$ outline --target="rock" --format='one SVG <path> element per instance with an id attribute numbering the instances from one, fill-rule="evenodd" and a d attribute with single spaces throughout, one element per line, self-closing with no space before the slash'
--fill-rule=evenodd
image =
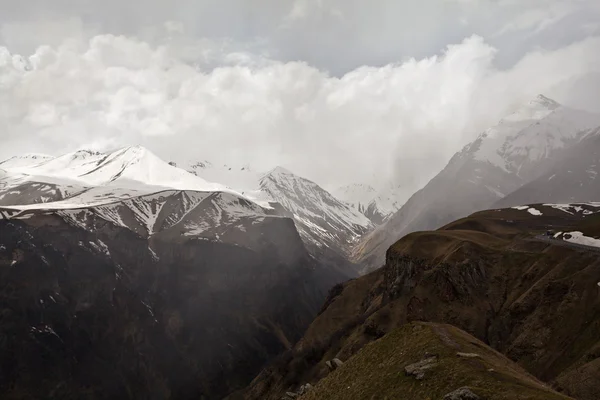
<path id="1" fill-rule="evenodd" d="M 309 383 L 306 384 L 301 386 L 298 392 L 298 395 L 303 395 L 310 391 L 313 388 L 311 384 Z"/>
<path id="2" fill-rule="evenodd" d="M 438 365 L 438 356 L 434 355 L 430 355 L 430 356 L 423 359 L 417 363 L 411 364 L 405 367 L 405 372 L 407 376 L 414 376 L 418 380 L 424 379 L 426 371 Z"/>
<path id="3" fill-rule="evenodd" d="M 454 391 L 447 394 L 443 397 L 443 400 L 481 400 L 481 398 L 470 390 L 468 387 L 464 387 L 457 389 Z"/>
<path id="4" fill-rule="evenodd" d="M 456 352 L 457 356 L 464 358 L 478 358 L 481 356 L 478 354 L 474 353 L 470 353 Z"/>
<path id="5" fill-rule="evenodd" d="M 331 361 L 326 361 L 326 363 L 325 363 L 327 367 L 328 367 L 330 371 L 333 371 L 335 368 L 332 363 Z"/>
<path id="6" fill-rule="evenodd" d="M 336 358 L 335 357 L 332 361 L 332 362 L 334 365 L 336 369 L 342 366 L 343 364 L 343 363 L 340 359 Z"/>
<path id="7" fill-rule="evenodd" d="M 296 399 L 298 396 L 298 394 L 293 392 L 286 392 L 286 396 L 290 399 Z"/>

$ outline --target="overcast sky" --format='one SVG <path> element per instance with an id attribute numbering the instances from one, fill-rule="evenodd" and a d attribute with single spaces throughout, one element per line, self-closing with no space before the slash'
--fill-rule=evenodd
<path id="1" fill-rule="evenodd" d="M 329 188 L 353 182 L 380 183 L 388 178 L 415 190 L 439 171 L 456 151 L 519 104 L 540 93 L 574 106 L 600 112 L 600 1 L 594 0 L 122 0 L 0 0 L 0 159 L 24 152 L 58 154 L 82 148 L 107 149 L 140 143 L 166 159 L 203 159 L 248 164 L 261 171 L 280 164 Z"/>

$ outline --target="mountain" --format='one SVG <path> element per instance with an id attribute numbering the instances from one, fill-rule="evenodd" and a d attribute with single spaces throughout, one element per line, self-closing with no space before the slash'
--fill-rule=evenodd
<path id="1" fill-rule="evenodd" d="M 599 199 L 600 189 L 600 147 L 600 128 L 588 132 L 580 142 L 565 150 L 552 160 L 549 166 L 545 168 L 540 165 L 540 171 L 544 171 L 539 177 L 529 182 L 494 204 L 494 207 L 508 207 L 523 204 L 546 202 L 555 203 L 568 203 L 576 201 L 593 201 Z"/>
<path id="2" fill-rule="evenodd" d="M 182 164 L 177 164 L 199 177 L 223 183 L 255 202 L 264 206 L 273 207 L 285 215 L 293 218 L 301 237 L 312 252 L 321 253 L 330 250 L 347 259 L 351 250 L 360 237 L 373 228 L 372 222 L 357 210 L 345 204 L 315 183 L 299 176 L 284 168 L 278 167 L 264 173 L 257 172 L 248 166 L 234 166 L 214 164 L 207 161 Z"/>
<path id="3" fill-rule="evenodd" d="M 219 240 L 206 240 L 202 237 L 179 237 L 175 240 L 164 234 L 148 239 L 96 216 L 84 229 L 58 213 L 28 215 L 25 219 L 0 220 L 0 261 L 2 280 L 0 287 L 0 306 L 4 316 L 0 331 L 0 359 L 11 366 L 0 378 L 0 390 L 4 398 L 79 398 L 83 395 L 88 398 L 195 398 L 220 399 L 230 391 L 246 385 L 265 362 L 297 340 L 323 301 L 323 291 L 338 278 L 307 254 L 291 220 L 284 218 L 269 218 L 246 234 L 257 238 L 251 246 Z M 93 215 L 96 210 L 85 210 Z"/>
<path id="4" fill-rule="evenodd" d="M 97 398 L 195 398 L 218 399 L 247 384 L 266 362 L 296 341 L 317 312 L 329 287 L 352 276 L 350 263 L 325 254 L 309 253 L 292 219 L 273 207 L 259 204 L 221 184 L 214 184 L 165 162 L 139 146 L 105 154 L 81 151 L 54 158 L 14 158 L 2 164 L 0 194 L 0 265 L 2 269 L 0 304 L 4 316 L 0 332 L 0 359 L 11 364 L 11 371 L 0 378 L 0 390 L 6 398 L 80 397 Z"/>
<path id="5" fill-rule="evenodd" d="M 552 100 L 540 95 L 484 132 L 474 141 L 455 154 L 444 169 L 423 188 L 415 193 L 387 222 L 364 237 L 354 250 L 354 260 L 361 263 L 366 271 L 383 266 L 385 251 L 399 238 L 411 232 L 437 228 L 451 221 L 489 207 L 527 183 L 537 179 L 561 153 L 573 146 L 585 137 L 589 137 L 589 129 L 600 127 L 600 116 L 562 106 Z"/>
<path id="6" fill-rule="evenodd" d="M 320 312 L 299 342 L 258 375 L 244 393 L 244 399 L 279 399 L 287 392 L 297 392 L 308 383 L 314 388 L 305 399 L 368 398 L 375 393 L 385 393 L 390 398 L 427 398 L 441 399 L 444 394 L 465 385 L 482 398 L 560 398 L 550 387 L 564 395 L 583 400 L 595 400 L 600 390 L 600 340 L 600 302 L 597 295 L 600 275 L 600 203 L 576 204 L 541 204 L 479 212 L 433 231 L 416 232 L 405 236 L 387 250 L 385 267 L 333 288 Z M 407 375 L 406 367 L 428 366 L 432 358 L 436 365 L 433 369 L 421 368 L 425 379 L 419 380 Z M 528 372 L 548 385 L 543 385 L 528 377 Z M 488 346 L 503 354 L 494 356 Z M 508 359 L 515 361 L 520 367 L 512 366 Z"/>
<path id="7" fill-rule="evenodd" d="M 357 211 L 347 206 L 312 181 L 300 177 L 281 167 L 277 167 L 260 178 L 260 189 L 293 216 L 299 231 L 305 242 L 314 247 L 326 247 L 338 250 L 344 255 L 348 255 L 352 247 L 362 235 L 372 228 L 371 222 L 363 215 Z"/>
<path id="8" fill-rule="evenodd" d="M 382 190 L 375 190 L 372 186 L 365 184 L 351 184 L 339 188 L 333 192 L 334 196 L 342 201 L 346 204 L 356 209 L 367 217 L 376 226 L 381 225 L 390 216 L 401 207 L 403 199 L 403 194 L 398 186 L 391 184 L 386 185 Z"/>

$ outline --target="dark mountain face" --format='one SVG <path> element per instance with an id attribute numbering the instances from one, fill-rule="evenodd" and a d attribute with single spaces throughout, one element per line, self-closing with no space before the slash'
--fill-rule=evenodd
<path id="1" fill-rule="evenodd" d="M 0 220 L 0 305 L 2 320 L 0 327 L 0 391 L 6 399 L 63 398 L 137 398 L 217 399 L 246 384 L 271 357 L 291 346 L 300 336 L 320 307 L 327 288 L 344 278 L 329 265 L 317 261 L 305 252 L 291 220 L 283 218 L 268 219 L 255 225 L 256 234 L 264 238 L 250 247 L 199 238 L 176 241 L 157 236 L 150 240 L 128 229 L 104 222 L 91 230 L 73 226 L 56 214 L 35 214 L 24 220 Z"/>
<path id="2" fill-rule="evenodd" d="M 326 362 L 336 358 L 346 362 L 367 344 L 412 321 L 426 321 L 451 324 L 469 333 L 517 363 L 530 373 L 567 395 L 583 400 L 595 400 L 600 390 L 599 367 L 600 303 L 598 293 L 600 278 L 600 250 L 574 246 L 557 239 L 539 239 L 536 235 L 546 235 L 548 230 L 566 232 L 578 231 L 589 237 L 600 237 L 600 204 L 569 206 L 535 206 L 523 208 L 485 211 L 457 221 L 436 231 L 411 233 L 396 243 L 388 250 L 384 267 L 369 274 L 337 286 L 330 294 L 322 310 L 292 351 L 287 352 L 255 378 L 245 394 L 246 399 L 279 399 L 284 392 L 297 390 L 303 383 L 315 384 L 328 375 L 323 391 L 342 374 L 330 375 Z M 377 365 L 367 372 L 377 377 L 356 376 L 353 382 L 378 382 L 383 367 Z M 404 344 L 395 349 L 404 354 Z M 456 379 L 471 379 L 457 375 Z"/>

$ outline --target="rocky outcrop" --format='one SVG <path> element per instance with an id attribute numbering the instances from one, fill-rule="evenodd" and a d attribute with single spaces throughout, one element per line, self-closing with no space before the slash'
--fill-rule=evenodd
<path id="1" fill-rule="evenodd" d="M 335 370 L 343 365 L 343 362 L 337 358 L 335 358 L 331 360 L 325 362 L 326 366 L 328 367 L 330 371 L 334 371 Z"/>
<path id="2" fill-rule="evenodd" d="M 308 384 L 301 385 L 298 391 L 292 392 L 289 391 L 285 393 L 285 395 L 280 399 L 283 400 L 291 400 L 296 399 L 310 392 L 313 388 L 313 387 L 310 383 L 306 383 Z"/>
<path id="3" fill-rule="evenodd" d="M 442 400 L 480 400 L 481 398 L 470 390 L 468 387 L 463 387 L 445 395 Z"/>
<path id="4" fill-rule="evenodd" d="M 426 354 L 423 359 L 415 363 L 406 366 L 404 369 L 406 375 L 414 377 L 417 380 L 423 380 L 428 370 L 435 368 L 438 364 L 438 356 L 434 355 Z"/>

